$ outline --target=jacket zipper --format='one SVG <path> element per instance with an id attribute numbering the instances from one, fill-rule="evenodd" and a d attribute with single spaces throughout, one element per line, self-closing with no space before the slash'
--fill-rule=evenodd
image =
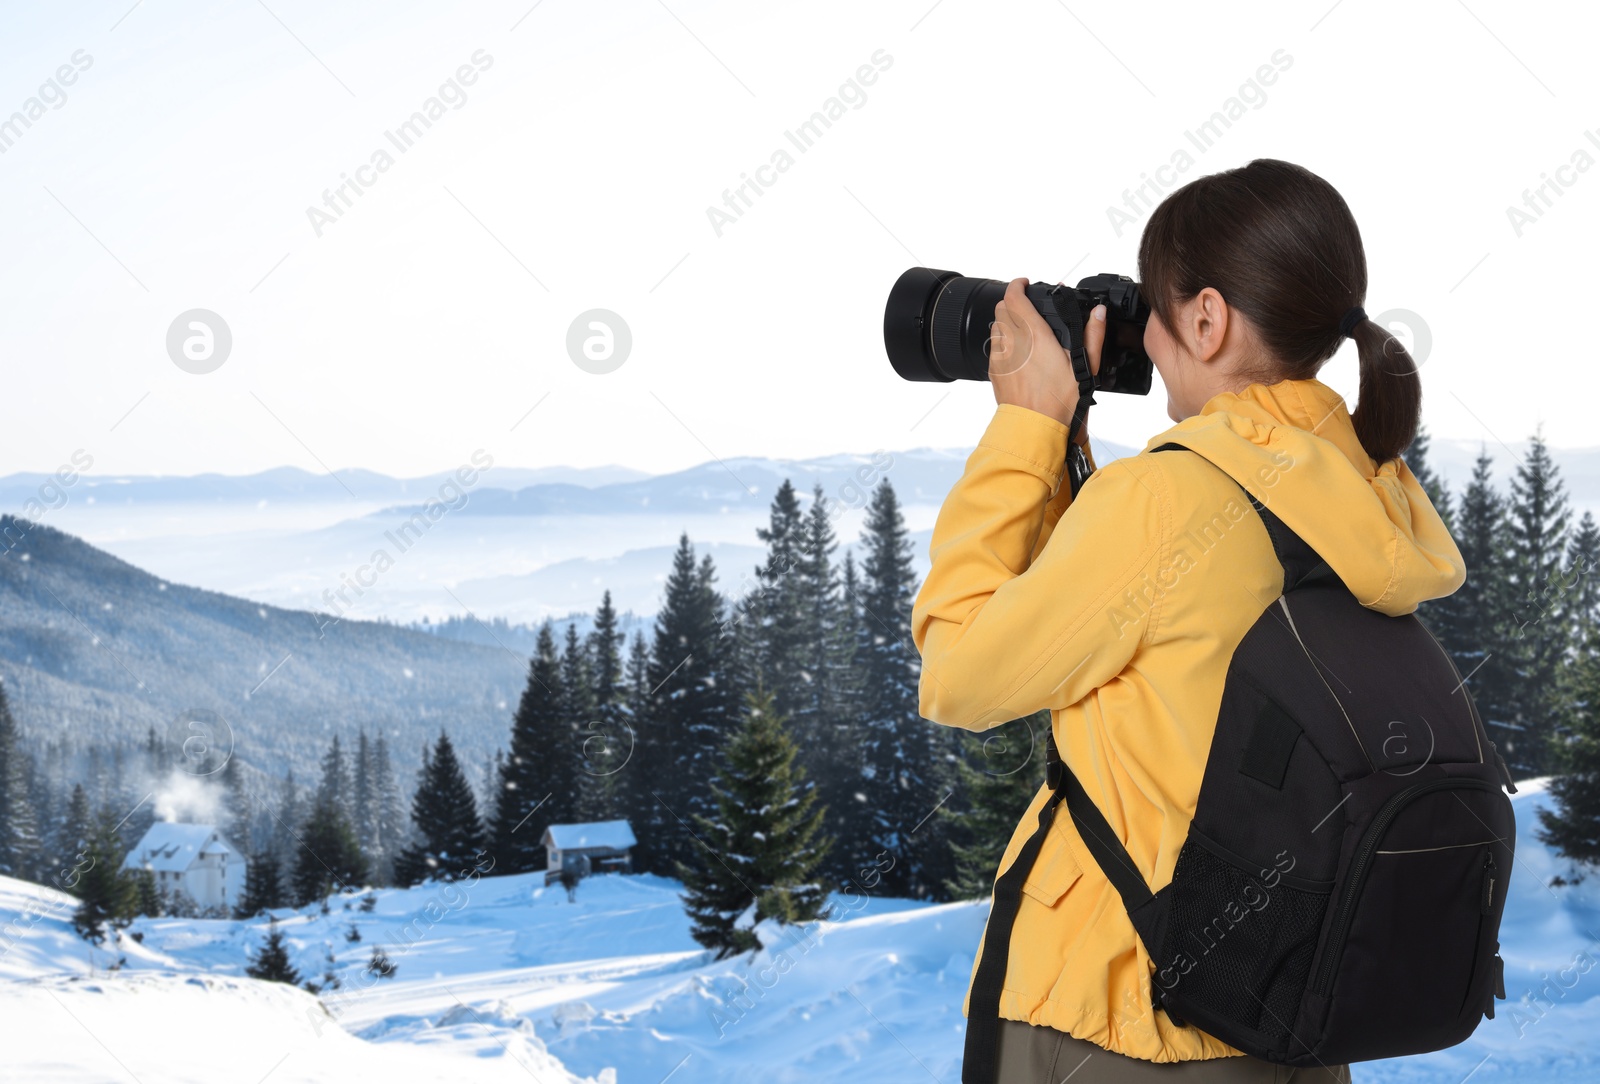
<path id="1" fill-rule="evenodd" d="M 1441 789 L 1466 788 L 1489 790 L 1497 789 L 1485 781 L 1469 778 L 1449 778 L 1417 784 L 1389 798 L 1376 814 L 1351 863 L 1350 874 L 1334 915 L 1331 933 L 1319 967 L 1315 991 L 1324 997 L 1328 996 L 1354 915 L 1354 909 L 1363 887 L 1372 858 L 1390 823 L 1402 808 L 1421 795 Z"/>

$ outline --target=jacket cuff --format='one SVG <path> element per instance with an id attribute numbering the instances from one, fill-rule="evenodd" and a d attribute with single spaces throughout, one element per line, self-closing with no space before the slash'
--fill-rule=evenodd
<path id="1" fill-rule="evenodd" d="M 1058 421 L 1031 409 L 1011 404 L 999 404 L 978 446 L 1006 453 L 1016 461 L 1017 466 L 1038 478 L 1055 492 L 1064 474 L 1069 428 Z"/>

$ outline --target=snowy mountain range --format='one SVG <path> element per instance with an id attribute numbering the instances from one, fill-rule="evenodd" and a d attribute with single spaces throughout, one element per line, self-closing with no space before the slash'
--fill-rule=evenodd
<path id="1" fill-rule="evenodd" d="M 101 477 L 88 470 L 71 486 L 53 486 L 47 475 L 21 474 L 0 478 L 0 508 L 44 507 L 37 517 L 163 578 L 282 607 L 318 610 L 382 548 L 397 559 L 396 569 L 369 590 L 348 597 L 350 615 L 411 623 L 472 615 L 524 623 L 592 611 L 608 587 L 618 608 L 647 618 L 656 609 L 670 551 L 683 532 L 714 555 L 725 592 L 739 595 L 761 552 L 755 529 L 765 523 L 772 494 L 787 477 L 807 500 L 816 484 L 840 512 L 835 528 L 846 548 L 859 532 L 866 492 L 881 479 L 890 480 L 902 502 L 919 564 L 925 564 L 928 536 L 943 497 L 962 470 L 969 449 L 920 449 L 792 460 L 746 457 L 706 463 L 681 471 L 652 476 L 620 467 L 523 469 L 494 465 L 457 497 L 447 474 L 403 480 L 367 471 L 338 471 L 337 477 L 284 468 L 243 477 Z M 1453 488 L 1464 486 L 1480 448 L 1490 452 L 1501 489 L 1527 450 L 1525 443 L 1434 440 L 1431 461 Z M 1600 448 L 1554 452 L 1574 507 L 1600 510 Z M 423 533 L 414 524 L 429 500 L 442 502 L 447 511 Z M 1131 449 L 1096 442 L 1096 456 L 1103 464 Z M 399 554 L 394 538 L 412 542 Z"/>

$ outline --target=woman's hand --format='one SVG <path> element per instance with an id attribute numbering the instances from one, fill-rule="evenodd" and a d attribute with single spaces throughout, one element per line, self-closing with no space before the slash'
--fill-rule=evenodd
<path id="1" fill-rule="evenodd" d="M 990 377 L 997 403 L 1017 405 L 1051 417 L 1069 427 L 1080 397 L 1070 361 L 1052 331 L 1025 294 L 1026 278 L 1011 280 L 1003 300 L 997 304 L 991 330 Z M 1104 305 L 1097 305 L 1085 324 L 1085 345 L 1092 372 L 1098 373 L 1106 330 Z M 1079 443 L 1087 443 L 1086 427 L 1080 428 Z"/>

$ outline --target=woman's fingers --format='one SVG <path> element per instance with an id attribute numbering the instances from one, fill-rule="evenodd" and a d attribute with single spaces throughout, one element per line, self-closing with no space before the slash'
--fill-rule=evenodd
<path id="1" fill-rule="evenodd" d="M 1094 307 L 1085 326 L 1085 348 L 1092 373 L 1098 374 L 1107 331 L 1106 306 L 1102 304 Z"/>
<path id="2" fill-rule="evenodd" d="M 1026 279 L 1020 278 L 1010 281 L 1004 298 L 996 305 L 990 352 L 990 375 L 1008 375 L 1017 372 L 1026 366 L 1032 355 L 1034 343 L 1040 341 L 1038 337 L 1039 329 L 1054 342 L 1053 335 L 1025 293 Z"/>

